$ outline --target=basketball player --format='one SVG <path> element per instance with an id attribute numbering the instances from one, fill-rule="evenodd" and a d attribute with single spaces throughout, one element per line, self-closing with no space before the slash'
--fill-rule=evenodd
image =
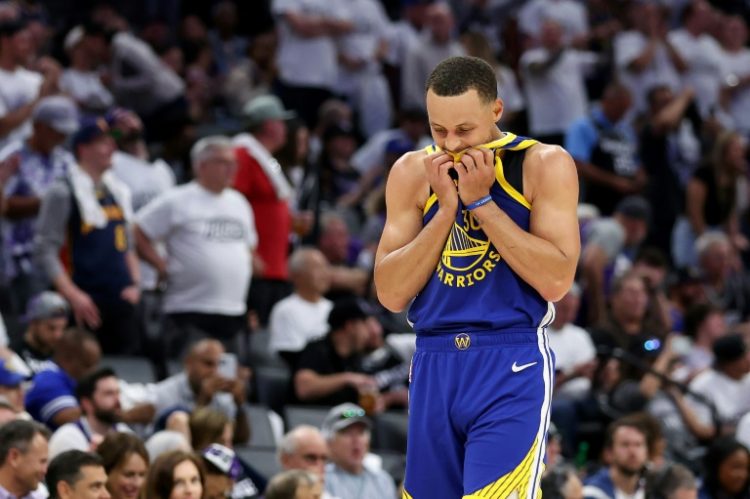
<path id="1" fill-rule="evenodd" d="M 412 362 L 409 434 L 404 497 L 419 499 L 444 498 L 538 498 L 555 365 L 545 331 L 555 315 L 551 302 L 560 299 L 571 286 L 580 250 L 577 216 L 578 182 L 574 163 L 565 150 L 500 131 L 496 125 L 503 111 L 493 69 L 479 58 L 455 57 L 440 62 L 427 81 L 426 103 L 434 145 L 423 151 L 406 153 L 393 167 L 386 188 L 387 220 L 376 258 L 375 279 L 380 301 L 390 310 L 399 311 L 411 303 L 409 317 L 417 334 L 417 349 Z"/>

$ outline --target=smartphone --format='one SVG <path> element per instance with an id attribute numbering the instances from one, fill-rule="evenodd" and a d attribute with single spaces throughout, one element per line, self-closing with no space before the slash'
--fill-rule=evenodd
<path id="1" fill-rule="evenodd" d="M 219 376 L 226 379 L 234 379 L 237 377 L 238 363 L 237 356 L 232 353 L 223 353 L 219 361 L 218 370 Z"/>

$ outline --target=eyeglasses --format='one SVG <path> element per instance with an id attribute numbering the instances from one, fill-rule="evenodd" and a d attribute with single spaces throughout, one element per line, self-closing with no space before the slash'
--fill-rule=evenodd
<path id="1" fill-rule="evenodd" d="M 304 454 L 301 456 L 303 460 L 309 463 L 316 463 L 320 461 L 324 462 L 324 463 L 328 461 L 328 456 L 324 454 L 317 454 L 307 453 L 309 454 Z"/>

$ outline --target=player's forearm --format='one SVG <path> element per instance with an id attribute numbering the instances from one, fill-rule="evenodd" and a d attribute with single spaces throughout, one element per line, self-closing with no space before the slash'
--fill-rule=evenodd
<path id="1" fill-rule="evenodd" d="M 567 253 L 550 242 L 529 232 L 523 230 L 502 210 L 494 203 L 488 203 L 474 210 L 473 214 L 481 224 L 483 229 L 501 256 L 518 276 L 531 286 L 547 301 L 557 301 L 569 290 L 573 280 L 579 253 L 571 251 Z"/>
<path id="2" fill-rule="evenodd" d="M 398 312 L 404 309 L 409 303 L 424 287 L 435 270 L 455 218 L 455 213 L 447 210 L 439 210 L 433 218 L 411 242 L 379 259 L 375 264 L 374 273 L 375 284 L 379 301 L 388 309 L 394 312 Z"/>

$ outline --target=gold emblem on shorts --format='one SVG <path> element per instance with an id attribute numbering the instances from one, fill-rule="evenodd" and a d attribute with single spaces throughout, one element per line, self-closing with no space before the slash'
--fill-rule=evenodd
<path id="1" fill-rule="evenodd" d="M 471 344 L 471 340 L 469 335 L 465 333 L 460 333 L 454 338 L 454 342 L 457 349 L 461 350 L 465 350 L 469 348 Z"/>

